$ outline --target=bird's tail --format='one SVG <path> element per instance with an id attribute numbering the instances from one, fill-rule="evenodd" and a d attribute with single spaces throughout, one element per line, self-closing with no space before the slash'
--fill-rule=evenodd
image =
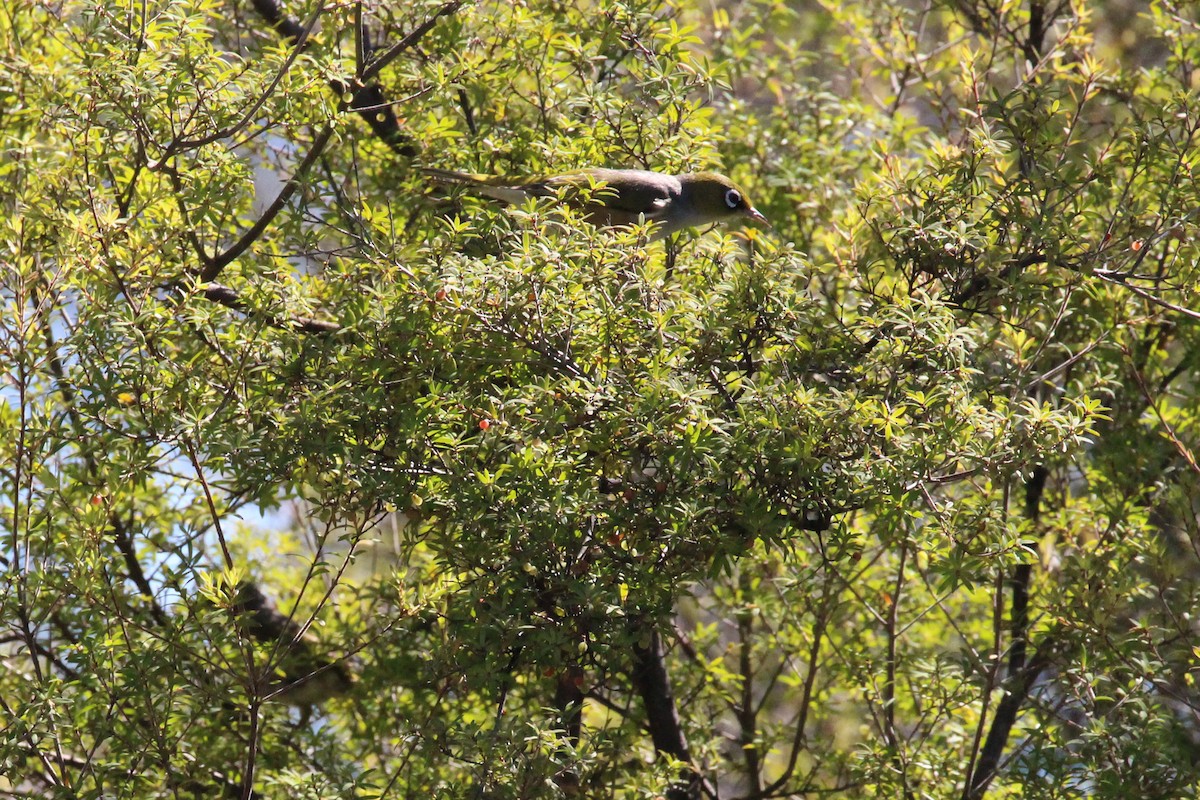
<path id="1" fill-rule="evenodd" d="M 546 194 L 544 187 L 538 183 L 524 183 L 505 178 L 426 167 L 420 167 L 419 172 L 439 183 L 455 186 L 462 186 L 480 195 L 500 200 L 512 204 L 520 204 L 531 196 Z"/>
<path id="2" fill-rule="evenodd" d="M 489 176 L 427 167 L 419 167 L 419 172 L 441 183 L 460 185 L 488 185 L 490 181 L 495 179 Z"/>
<path id="3" fill-rule="evenodd" d="M 439 169 L 432 167 L 419 167 L 421 174 L 447 186 L 461 186 L 477 194 L 518 205 L 532 197 L 552 197 L 557 187 L 553 180 L 516 180 L 509 178 L 499 178 L 495 175 L 477 175 L 473 173 L 458 173 L 451 169 Z"/>

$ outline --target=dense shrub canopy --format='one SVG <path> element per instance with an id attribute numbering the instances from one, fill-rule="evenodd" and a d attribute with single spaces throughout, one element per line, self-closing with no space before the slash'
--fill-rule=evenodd
<path id="1" fill-rule="evenodd" d="M 1200 16 L 1189 4 L 1025 0 L 830 2 L 595 0 L 304 4 L 67 0 L 0 8 L 0 364 L 0 795 L 16 797 L 462 798 L 1193 797 L 1200 768 L 1197 596 L 1200 586 L 1200 328 L 1197 157 Z M 697 230 L 657 243 L 642 229 L 597 229 L 551 197 L 509 207 L 429 182 L 420 166 L 527 178 L 596 166 L 725 173 L 744 186 L 773 227 Z"/>

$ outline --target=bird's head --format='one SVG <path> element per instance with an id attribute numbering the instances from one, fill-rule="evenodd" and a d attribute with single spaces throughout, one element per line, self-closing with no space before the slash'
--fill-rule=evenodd
<path id="1" fill-rule="evenodd" d="M 713 172 L 700 172 L 680 176 L 684 191 L 696 216 L 705 223 L 727 221 L 741 217 L 746 217 L 757 222 L 770 225 L 765 217 L 750 202 L 744 190 L 726 176 Z"/>

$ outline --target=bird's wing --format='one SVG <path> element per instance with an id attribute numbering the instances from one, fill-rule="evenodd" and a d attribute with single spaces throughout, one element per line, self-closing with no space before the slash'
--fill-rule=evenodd
<path id="1" fill-rule="evenodd" d="M 671 178 L 654 173 L 644 173 L 646 180 L 630 181 L 628 177 L 640 174 L 631 170 L 594 169 L 586 171 L 557 176 L 546 181 L 547 186 L 560 186 L 565 185 L 586 186 L 590 182 L 608 184 L 597 193 L 588 207 L 588 211 L 599 216 L 606 211 L 611 217 L 609 224 L 629 224 L 637 221 L 638 216 L 643 215 L 651 221 L 668 206 L 676 192 L 672 192 Z"/>

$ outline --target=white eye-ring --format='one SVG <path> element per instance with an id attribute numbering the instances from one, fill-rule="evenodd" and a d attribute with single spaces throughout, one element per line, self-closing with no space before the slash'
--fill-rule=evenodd
<path id="1" fill-rule="evenodd" d="M 724 199 L 727 206 L 731 209 L 738 209 L 742 204 L 742 197 L 739 191 L 730 188 L 725 194 Z"/>

